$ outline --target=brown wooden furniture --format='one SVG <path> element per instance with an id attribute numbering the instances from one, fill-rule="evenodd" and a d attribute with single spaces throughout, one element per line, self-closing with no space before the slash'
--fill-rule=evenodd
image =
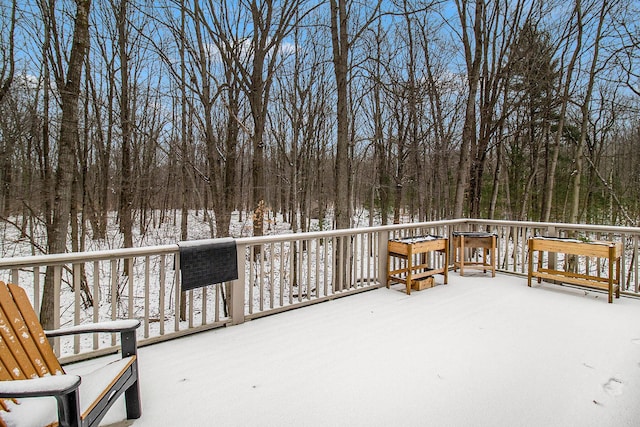
<path id="1" fill-rule="evenodd" d="M 494 233 L 480 232 L 465 232 L 457 231 L 452 233 L 454 249 L 454 261 L 453 266 L 454 272 L 460 267 L 460 275 L 464 277 L 464 272 L 465 268 L 470 268 L 481 269 L 486 273 L 489 269 L 492 273 L 492 277 L 495 277 L 496 263 L 496 243 L 497 237 Z M 465 250 L 469 248 L 482 249 L 482 261 L 476 261 L 466 260 L 466 255 Z"/>
<path id="2" fill-rule="evenodd" d="M 428 235 L 392 240 L 388 241 L 387 274 L 387 288 L 389 288 L 391 282 L 404 283 L 406 286 L 406 293 L 410 294 L 413 283 L 422 279 L 439 274 L 444 274 L 444 284 L 448 284 L 448 274 L 449 252 L 448 239 L 438 236 L 432 236 Z M 442 254 L 444 258 L 443 262 L 439 268 L 434 268 L 429 261 L 427 255 L 432 252 Z M 396 258 L 401 260 L 401 268 L 395 269 L 392 263 L 392 258 Z"/>
<path id="3" fill-rule="evenodd" d="M 61 330 L 44 332 L 24 290 L 16 285 L 0 282 L 0 425 L 48 425 L 71 426 L 97 426 L 111 406 L 121 394 L 125 394 L 127 418 L 140 418 L 141 408 L 139 395 L 136 332 L 141 322 L 133 319 L 77 326 Z M 94 332 L 121 333 L 122 358 L 111 363 L 88 375 L 79 376 L 65 374 L 47 339 L 49 337 Z M 55 400 L 44 397 L 53 396 Z"/>
<path id="4" fill-rule="evenodd" d="M 542 279 L 551 280 L 592 288 L 602 289 L 608 291 L 608 302 L 612 304 L 614 292 L 617 299 L 620 294 L 620 270 L 623 247 L 622 242 L 600 241 L 583 241 L 572 239 L 541 237 L 535 237 L 528 240 L 529 257 L 528 274 L 528 286 L 531 286 L 532 277 L 536 277 L 539 284 Z M 547 267 L 543 268 L 544 252 L 551 253 L 561 253 L 578 256 L 593 257 L 608 260 L 608 277 L 601 277 L 599 272 L 595 275 L 586 273 L 582 274 L 574 272 L 559 270 L 547 262 Z M 537 263 L 534 263 L 534 254 L 537 250 Z M 537 270 L 534 270 L 534 265 L 537 265 Z"/>

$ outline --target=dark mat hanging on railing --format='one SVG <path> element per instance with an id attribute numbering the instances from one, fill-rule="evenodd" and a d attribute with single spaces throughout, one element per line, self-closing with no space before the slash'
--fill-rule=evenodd
<path id="1" fill-rule="evenodd" d="M 234 280 L 238 278 L 237 254 L 236 243 L 234 239 L 230 238 L 221 238 L 219 239 L 210 239 L 187 241 L 179 242 L 180 266 L 182 282 L 182 290 L 188 290 L 218 283 Z"/>

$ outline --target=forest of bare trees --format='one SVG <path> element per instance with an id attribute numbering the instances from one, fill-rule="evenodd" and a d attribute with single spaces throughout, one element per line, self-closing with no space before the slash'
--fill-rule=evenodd
<path id="1" fill-rule="evenodd" d="M 179 221 L 183 239 L 190 237 L 186 212 L 196 210 L 215 238 L 229 235 L 232 211 L 253 218 L 253 234 L 263 234 L 267 215 L 281 213 L 294 231 L 308 231 L 312 219 L 319 219 L 321 228 L 350 227 L 356 211 L 367 210 L 375 223 L 467 217 L 638 225 L 640 218 L 640 32 L 637 23 L 640 5 L 636 0 L 507 1 L 349 0 L 39 0 L 31 2 L 0 0 L 0 217 L 33 241 L 34 253 L 82 250 L 86 238 L 105 239 L 108 221 L 117 221 L 124 246 L 132 246 L 132 229 L 144 231 L 165 221 Z M 33 238 L 34 228 L 46 228 L 46 245 Z"/>

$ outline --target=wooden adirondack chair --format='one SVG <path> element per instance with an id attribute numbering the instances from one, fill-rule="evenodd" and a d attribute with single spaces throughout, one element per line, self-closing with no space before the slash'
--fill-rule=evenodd
<path id="1" fill-rule="evenodd" d="M 76 326 L 62 330 L 44 332 L 24 290 L 16 285 L 0 282 L 0 425 L 18 425 L 97 426 L 108 410 L 121 394 L 125 393 L 127 419 L 139 418 L 141 414 L 138 379 L 136 331 L 141 322 L 133 319 Z M 47 339 L 49 337 L 94 332 L 121 333 L 122 358 L 105 366 L 88 375 L 79 376 L 65 374 Z"/>

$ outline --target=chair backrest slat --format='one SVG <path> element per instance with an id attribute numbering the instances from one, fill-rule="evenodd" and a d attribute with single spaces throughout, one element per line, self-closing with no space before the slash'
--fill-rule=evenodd
<path id="1" fill-rule="evenodd" d="M 8 284 L 9 289 L 26 325 L 25 335 L 31 338 L 29 346 L 33 343 L 34 347 L 29 347 L 34 355 L 40 355 L 46 366 L 46 372 L 39 375 L 42 376 L 47 374 L 56 375 L 64 373 L 64 372 L 46 336 L 38 318 L 34 310 L 24 289 L 14 284 Z"/>
<path id="2" fill-rule="evenodd" d="M 0 358 L 5 369 L 12 379 L 40 377 L 50 374 L 55 375 L 63 372 L 61 367 L 50 345 L 27 296 L 24 290 L 16 285 L 0 282 Z M 0 372 L 0 380 L 7 377 Z"/>
<path id="3" fill-rule="evenodd" d="M 5 371 L 6 371 L 6 375 L 3 374 L 3 377 L 10 377 L 7 379 L 27 379 L 27 378 L 22 371 L 19 364 L 11 350 L 6 344 L 3 337 L 0 337 L 0 359 L 2 359 L 2 363 Z"/>
<path id="4" fill-rule="evenodd" d="M 13 379 L 11 375 L 8 370 L 4 364 L 2 357 L 0 357 L 0 381 L 4 381 Z M 0 354 L 2 354 L 5 350 L 1 347 L 5 344 L 3 344 L 0 339 Z"/>
<path id="5" fill-rule="evenodd" d="M 16 379 L 34 378 L 38 376 L 36 370 L 31 362 L 20 341 L 13 326 L 17 323 L 12 313 L 6 313 L 3 306 L 3 310 L 0 310 L 0 340 L 2 340 L 8 352 L 3 354 L 2 358 L 5 364 L 15 380 Z M 4 298 L 1 294 L 0 298 Z"/>

